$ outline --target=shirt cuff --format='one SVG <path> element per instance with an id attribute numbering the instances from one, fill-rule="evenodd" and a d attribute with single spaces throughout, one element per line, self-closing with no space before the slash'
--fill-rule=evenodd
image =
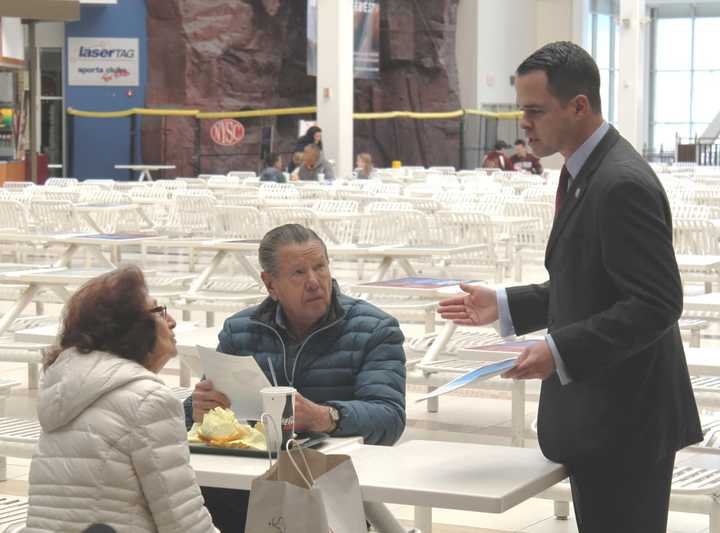
<path id="1" fill-rule="evenodd" d="M 569 375 L 566 368 L 564 362 L 561 357 L 558 349 L 551 335 L 547 334 L 545 338 L 550 348 L 555 362 L 556 372 L 558 375 L 561 385 L 567 385 L 573 381 Z"/>
<path id="2" fill-rule="evenodd" d="M 498 313 L 499 333 L 501 337 L 507 337 L 515 335 L 514 325 L 513 325 L 509 307 L 509 303 L 506 288 L 496 288 L 497 307 Z"/>

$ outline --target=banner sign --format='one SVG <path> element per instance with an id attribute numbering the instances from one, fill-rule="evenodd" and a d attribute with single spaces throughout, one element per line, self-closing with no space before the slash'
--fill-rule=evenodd
<path id="1" fill-rule="evenodd" d="M 139 40 L 135 38 L 68 38 L 68 85 L 83 86 L 139 86 Z"/>
<path id="2" fill-rule="evenodd" d="M 245 135 L 245 131 L 244 127 L 239 121 L 232 119 L 222 119 L 215 122 L 210 129 L 210 136 L 214 143 L 223 146 L 232 146 L 241 142 Z"/>
<path id="3" fill-rule="evenodd" d="M 380 5 L 378 0 L 354 0 L 354 77 L 365 79 L 378 79 L 380 67 Z M 307 74 L 311 76 L 317 76 L 317 0 L 308 0 L 307 9 Z"/>

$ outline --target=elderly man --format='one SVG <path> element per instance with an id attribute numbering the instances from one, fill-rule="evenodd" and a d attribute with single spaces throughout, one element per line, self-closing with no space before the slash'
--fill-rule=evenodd
<path id="1" fill-rule="evenodd" d="M 392 445 L 400 438 L 405 426 L 405 357 L 402 346 L 404 339 L 397 320 L 369 303 L 342 295 L 330 272 L 325 245 L 315 232 L 296 223 L 274 228 L 263 237 L 259 249 L 259 260 L 263 271 L 261 275 L 270 297 L 259 305 L 248 308 L 227 319 L 219 336 L 219 351 L 237 355 L 252 354 L 270 379 L 267 358 L 272 362 L 279 385 L 295 386 L 295 430 L 327 432 L 335 436 L 362 436 L 367 444 Z M 243 531 L 247 498 L 247 492 L 202 488 L 215 525 L 223 531 Z M 186 422 L 200 421 L 207 411 L 218 406 L 229 407 L 230 401 L 207 381 L 200 381 L 186 404 Z"/>
<path id="2" fill-rule="evenodd" d="M 323 174 L 325 180 L 334 180 L 334 172 L 332 167 L 324 157 L 322 151 L 317 144 L 312 143 L 305 146 L 303 153 L 303 162 L 292 172 L 293 179 L 298 179 L 302 181 L 320 181 L 320 174 Z"/>

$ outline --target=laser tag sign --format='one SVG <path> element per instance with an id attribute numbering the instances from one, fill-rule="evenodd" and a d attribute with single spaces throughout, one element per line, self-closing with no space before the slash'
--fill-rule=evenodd
<path id="1" fill-rule="evenodd" d="M 135 38 L 86 38 L 68 38 L 68 73 L 69 85 L 80 86 L 139 86 L 139 40 Z"/>
<path id="2" fill-rule="evenodd" d="M 232 146 L 241 142 L 245 135 L 245 128 L 239 121 L 232 119 L 221 119 L 214 123 L 210 130 L 210 136 L 214 143 L 223 146 Z"/>

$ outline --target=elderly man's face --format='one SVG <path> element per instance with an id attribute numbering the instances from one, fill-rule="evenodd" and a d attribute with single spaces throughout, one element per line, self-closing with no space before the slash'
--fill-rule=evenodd
<path id="1" fill-rule="evenodd" d="M 292 328 L 296 330 L 303 330 L 313 325 L 325 315 L 331 300 L 332 280 L 327 259 L 322 244 L 318 241 L 314 240 L 299 244 L 286 245 L 277 250 L 278 273 L 274 274 L 262 272 L 263 279 L 270 295 L 279 302 Z"/>
<path id="2" fill-rule="evenodd" d="M 315 148 L 309 145 L 305 147 L 303 161 L 306 165 L 309 168 L 313 167 L 317 162 L 318 158 L 318 151 L 314 149 Z"/>

